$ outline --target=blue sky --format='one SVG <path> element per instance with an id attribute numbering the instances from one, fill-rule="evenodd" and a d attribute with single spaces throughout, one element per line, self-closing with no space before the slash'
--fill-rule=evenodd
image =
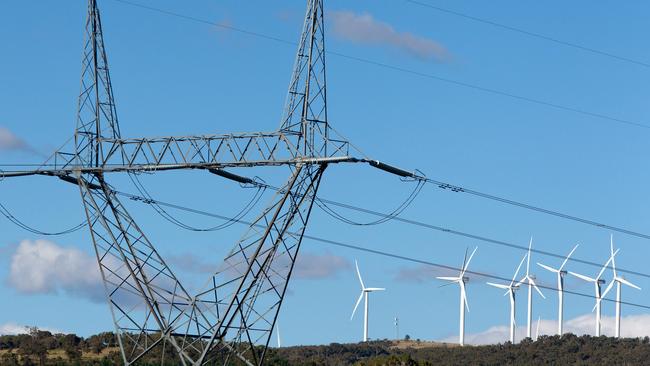
<path id="1" fill-rule="evenodd" d="M 422 169 L 429 177 L 643 232 L 650 215 L 646 193 L 650 178 L 645 168 L 650 130 L 553 108 L 354 61 L 328 54 L 329 122 L 369 156 L 409 169 Z M 327 0 L 328 50 L 462 82 L 648 125 L 650 118 L 646 100 L 650 87 L 650 68 L 561 45 L 400 1 L 346 1 Z M 123 137 L 272 130 L 278 127 L 295 52 L 292 46 L 134 7 L 115 0 L 100 1 L 110 66 Z M 359 290 L 353 267 L 358 258 L 367 285 L 387 287 L 389 291 L 372 295 L 370 337 L 394 338 L 393 316 L 400 317 L 400 334 L 423 339 L 446 339 L 457 334 L 458 289 L 452 286 L 440 288 L 433 271 L 422 276 L 419 265 L 305 240 L 303 274 L 293 281 L 280 320 L 284 345 L 358 341 L 362 335 L 361 317 L 348 320 Z M 5 163 L 36 163 L 72 135 L 78 90 L 85 1 L 9 3 L 0 6 L 0 39 L 3 49 L 0 65 L 0 162 Z M 0 324 L 32 325 L 87 335 L 112 328 L 108 306 L 96 296 L 89 260 L 93 252 L 87 231 L 51 238 L 36 237 L 1 219 L 0 224 L 0 299 Z M 650 62 L 650 50 L 643 45 L 650 5 L 641 3 L 543 2 L 428 1 L 432 4 L 643 62 Z M 579 242 L 576 258 L 603 263 L 607 258 L 610 232 L 427 186 L 403 217 L 523 245 L 533 236 L 537 248 L 562 254 Z M 368 227 L 350 227 L 315 209 L 308 234 L 447 265 L 460 265 L 466 247 L 479 246 L 471 268 L 508 278 L 524 252 L 394 222 Z M 205 0 L 190 2 L 136 0 L 139 3 L 291 41 L 298 40 L 305 2 L 249 2 Z M 196 284 L 207 275 L 201 271 L 210 262 L 216 264 L 245 228 L 239 225 L 214 233 L 190 233 L 168 224 L 148 207 L 129 201 L 128 207 L 163 255 L 170 256 L 181 278 Z M 77 188 L 46 176 L 0 181 L 0 201 L 26 222 L 47 229 L 70 227 L 84 219 Z M 196 171 L 142 177 L 157 198 L 227 215 L 235 213 L 252 193 L 229 182 Z M 402 202 L 413 186 L 366 166 L 337 166 L 327 170 L 320 196 L 386 212 Z M 467 333 L 474 334 L 508 323 L 507 300 L 477 279 L 468 285 L 470 313 L 467 317 Z M 617 233 L 618 266 L 644 272 L 649 251 L 648 241 Z M 567 295 L 566 319 L 578 319 L 591 311 L 593 300 Z M 546 290 L 547 300 L 535 299 L 535 318 L 555 319 L 556 295 Z M 287 172 L 260 169 L 240 174 L 261 176 L 276 184 Z M 625 290 L 623 300 L 650 305 L 646 291 Z M 591 294 L 592 287 L 572 279 L 566 282 L 571 290 Z M 67 265 L 56 267 L 34 251 L 53 253 Z M 535 268 L 541 282 L 553 287 L 554 276 Z M 210 219 L 178 215 L 203 227 L 215 223 Z M 112 181 L 124 191 L 136 190 L 122 176 Z M 570 269 L 592 275 L 598 269 L 574 263 Z M 649 279 L 630 275 L 629 279 L 645 289 L 650 288 Z M 624 315 L 643 316 L 645 311 L 625 305 Z M 524 325 L 525 304 L 518 302 L 518 325 Z M 558 259 L 533 256 L 533 260 L 555 265 Z M 56 269 L 66 267 L 88 269 L 88 274 Z M 604 315 L 613 316 L 613 304 L 605 304 Z M 363 34 L 363 25 L 382 32 Z M 25 265 L 38 256 L 41 267 Z M 362 221 L 372 218 L 346 213 Z"/>

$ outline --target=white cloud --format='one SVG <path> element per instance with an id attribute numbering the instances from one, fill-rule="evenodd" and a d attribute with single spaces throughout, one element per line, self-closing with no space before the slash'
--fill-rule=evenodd
<path id="1" fill-rule="evenodd" d="M 37 150 L 33 147 L 28 144 L 23 140 L 17 136 L 11 131 L 4 127 L 0 126 L 0 151 L 20 151 L 29 153 L 34 154 L 45 157 L 45 155 Z"/>
<path id="2" fill-rule="evenodd" d="M 0 335 L 10 335 L 27 334 L 30 330 L 30 326 L 21 325 L 11 322 L 7 322 L 9 323 L 0 324 Z M 48 331 L 54 334 L 63 333 L 58 330 L 53 329 L 49 328 L 37 328 L 40 330 Z"/>
<path id="3" fill-rule="evenodd" d="M 408 32 L 398 32 L 389 24 L 374 19 L 373 16 L 367 13 L 359 14 L 349 11 L 335 11 L 330 14 L 333 21 L 333 31 L 335 35 L 347 40 L 358 43 L 390 46 L 397 49 L 408 53 L 419 58 L 427 60 L 446 61 L 450 60 L 450 55 L 446 48 L 437 42 L 430 39 L 412 34 Z"/>
<path id="4" fill-rule="evenodd" d="M 8 129 L 0 126 L 0 150 L 21 150 L 27 148 L 27 144 L 23 140 L 19 138 Z"/>
<path id="5" fill-rule="evenodd" d="M 650 336 L 650 314 L 635 315 L 625 316 L 621 318 L 621 337 L 632 338 Z M 500 325 L 491 327 L 482 332 L 465 335 L 465 343 L 476 345 L 503 343 L 509 340 L 509 326 L 505 325 Z M 566 321 L 564 325 L 564 332 L 579 335 L 595 335 L 595 315 L 590 313 Z M 554 335 L 557 331 L 557 320 L 553 320 L 541 319 L 539 327 L 539 335 Z M 602 316 L 602 335 L 613 336 L 615 333 L 615 317 Z M 516 329 L 516 341 L 523 339 L 526 333 L 526 326 L 518 326 Z M 458 341 L 458 336 L 451 336 L 440 341 L 445 342 L 454 343 Z M 535 319 L 532 329 L 533 336 L 535 335 L 537 324 Z"/>
<path id="6" fill-rule="evenodd" d="M 11 259 L 10 271 L 7 283 L 21 293 L 32 294 L 39 294 L 64 292 L 88 298 L 94 301 L 104 301 L 105 297 L 101 278 L 96 260 L 91 256 L 75 248 L 66 248 L 49 241 L 43 240 L 30 241 L 26 239 L 18 245 Z"/>

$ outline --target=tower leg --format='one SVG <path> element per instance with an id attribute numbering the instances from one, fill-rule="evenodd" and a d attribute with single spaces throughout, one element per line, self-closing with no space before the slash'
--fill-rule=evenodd
<path id="1" fill-rule="evenodd" d="M 223 359 L 225 365 L 229 361 L 225 355 L 231 355 L 253 365 L 261 364 L 291 276 L 320 181 L 326 165 L 297 165 L 285 185 L 276 194 L 271 203 L 251 225 L 201 291 L 197 295 L 186 313 L 201 310 L 206 317 L 206 327 L 184 330 L 191 333 L 193 342 L 185 344 L 184 349 L 198 349 L 200 353 L 196 363 L 201 364 Z"/>
<path id="2" fill-rule="evenodd" d="M 125 365 L 132 364 L 156 347 L 164 348 L 166 343 L 170 344 L 178 363 L 185 365 L 189 358 L 182 351 L 171 333 L 170 322 L 181 314 L 183 309 L 189 304 L 190 297 L 173 273 L 105 182 L 102 176 L 78 175 L 77 178 L 96 255 L 111 310 Z"/>

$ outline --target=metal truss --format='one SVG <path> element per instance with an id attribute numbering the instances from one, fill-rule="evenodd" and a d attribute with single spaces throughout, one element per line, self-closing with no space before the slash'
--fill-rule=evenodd
<path id="1" fill-rule="evenodd" d="M 322 176 L 328 164 L 363 161 L 350 156 L 348 141 L 332 138 L 327 118 L 323 0 L 308 0 L 306 14 L 281 125 L 278 131 L 195 136 L 122 139 L 117 116 L 97 0 L 89 0 L 82 63 L 81 85 L 73 152 L 58 151 L 50 163 L 36 170 L 3 173 L 3 177 L 31 175 L 50 175 L 78 185 L 125 365 L 132 365 L 155 354 L 161 364 L 201 365 L 206 364 L 234 364 L 261 365 L 288 286 Z M 105 178 L 111 173 L 188 169 L 213 169 L 288 165 L 291 174 L 266 207 L 249 227 L 202 289 L 196 295 L 188 292 L 123 205 Z"/>

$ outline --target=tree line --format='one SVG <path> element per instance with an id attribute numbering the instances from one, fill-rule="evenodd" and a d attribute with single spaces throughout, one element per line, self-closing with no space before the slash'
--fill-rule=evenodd
<path id="1" fill-rule="evenodd" d="M 305 365 L 332 366 L 346 365 L 363 366 L 422 366 L 445 365 L 639 365 L 650 364 L 650 341 L 648 337 L 620 339 L 605 337 L 578 336 L 566 334 L 562 336 L 541 336 L 536 342 L 526 339 L 516 344 L 507 343 L 492 345 L 459 347 L 451 346 L 423 346 L 414 341 L 397 348 L 395 341 L 385 340 L 354 344 L 333 343 L 328 345 L 269 348 L 265 364 L 273 366 Z M 0 366 L 63 366 L 118 365 L 122 363 L 117 338 L 113 332 L 105 332 L 85 338 L 72 334 L 56 334 L 30 327 L 28 334 L 0 336 Z M 165 354 L 165 365 L 178 365 L 171 349 L 156 348 L 147 356 L 136 363 L 141 366 L 160 365 L 160 355 Z M 235 366 L 244 365 L 241 361 L 234 359 L 229 364 Z"/>

